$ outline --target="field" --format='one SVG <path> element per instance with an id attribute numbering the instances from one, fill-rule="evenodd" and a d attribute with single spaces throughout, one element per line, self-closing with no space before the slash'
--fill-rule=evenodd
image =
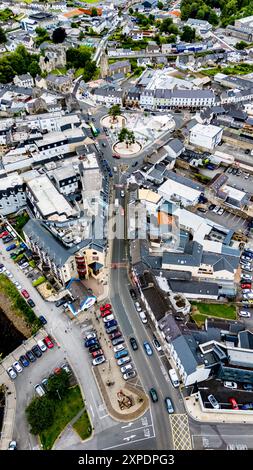
<path id="1" fill-rule="evenodd" d="M 219 318 L 227 320 L 236 320 L 236 309 L 234 305 L 220 304 L 212 304 L 192 302 L 192 317 L 199 326 L 204 323 L 206 318 L 210 317 L 215 318 Z"/>

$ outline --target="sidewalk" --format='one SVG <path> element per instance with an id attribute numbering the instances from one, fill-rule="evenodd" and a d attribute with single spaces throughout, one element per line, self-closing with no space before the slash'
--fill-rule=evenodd
<path id="1" fill-rule="evenodd" d="M 16 407 L 16 392 L 14 384 L 7 374 L 3 366 L 0 364 L 0 384 L 5 386 L 5 402 L 3 422 L 0 444 L 0 450 L 7 450 L 10 442 L 13 438 L 13 430 L 15 421 Z"/>
<path id="2" fill-rule="evenodd" d="M 202 411 L 199 400 L 196 399 L 196 395 L 192 395 L 189 397 L 185 397 L 184 402 L 186 410 L 189 416 L 196 421 L 204 423 L 222 423 L 249 424 L 253 424 L 253 413 L 249 415 L 248 411 L 242 412 L 244 411 L 230 411 L 226 413 L 222 413 L 222 411 L 211 410 L 206 412 Z"/>

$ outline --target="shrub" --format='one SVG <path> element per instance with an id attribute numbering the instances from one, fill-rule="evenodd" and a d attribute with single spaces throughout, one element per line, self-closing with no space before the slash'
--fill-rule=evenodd
<path id="1" fill-rule="evenodd" d="M 46 280 L 46 278 L 44 276 L 40 276 L 40 277 L 32 282 L 32 285 L 35 287 L 45 282 Z"/>

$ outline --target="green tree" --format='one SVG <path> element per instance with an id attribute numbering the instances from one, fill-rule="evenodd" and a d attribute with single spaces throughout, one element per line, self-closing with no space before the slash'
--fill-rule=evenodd
<path id="1" fill-rule="evenodd" d="M 49 378 L 47 386 L 49 396 L 55 399 L 62 399 L 67 393 L 69 386 L 69 377 L 65 370 L 61 369 L 60 373 L 56 374 Z"/>
<path id="2" fill-rule="evenodd" d="M 0 28 L 0 43 L 2 44 L 7 42 L 7 38 L 5 33 L 1 27 Z"/>
<path id="3" fill-rule="evenodd" d="M 189 43 L 193 42 L 196 36 L 196 34 L 195 29 L 192 28 L 188 26 L 184 26 L 183 29 L 183 33 L 181 35 L 181 40 Z"/>
<path id="4" fill-rule="evenodd" d="M 28 68 L 28 71 L 32 76 L 34 78 L 37 76 L 35 75 L 39 75 L 41 74 L 41 70 L 39 64 L 35 61 L 36 60 L 32 61 Z"/>
<path id="5" fill-rule="evenodd" d="M 98 12 L 96 8 L 94 6 L 91 11 L 91 17 L 95 17 L 98 16 Z"/>
<path id="6" fill-rule="evenodd" d="M 235 46 L 237 50 L 241 50 L 245 49 L 248 45 L 246 42 L 242 41 L 241 41 L 237 43 L 236 44 Z"/>
<path id="7" fill-rule="evenodd" d="M 178 35 L 179 33 L 178 27 L 174 24 L 171 24 L 168 28 L 168 33 Z"/>
<path id="8" fill-rule="evenodd" d="M 131 144 L 135 143 L 135 137 L 134 132 L 127 129 L 128 128 L 123 127 L 119 133 L 118 136 L 119 141 L 121 142 L 125 142 L 127 147 L 128 148 Z"/>
<path id="9" fill-rule="evenodd" d="M 109 114 L 112 118 L 113 122 L 117 121 L 117 116 L 119 116 L 121 114 L 120 105 L 116 104 L 117 105 L 112 105 L 110 109 L 109 110 Z"/>
<path id="10" fill-rule="evenodd" d="M 46 396 L 39 398 L 34 398 L 31 402 L 26 409 L 26 414 L 28 423 L 31 427 L 30 432 L 35 435 L 39 434 L 42 431 L 52 425 L 54 418 L 54 405 L 53 400 L 51 400 Z"/>
<path id="11" fill-rule="evenodd" d="M 130 7 L 129 10 L 129 14 L 132 15 L 134 11 L 132 7 Z"/>
<path id="12" fill-rule="evenodd" d="M 85 35 L 83 31 L 80 31 L 78 39 L 80 40 L 80 41 L 84 39 Z"/>
<path id="13" fill-rule="evenodd" d="M 157 6 L 158 8 L 162 10 L 164 8 L 164 4 L 160 1 L 158 1 Z"/>
<path id="14" fill-rule="evenodd" d="M 165 19 L 164 19 L 160 25 L 160 32 L 163 33 L 168 33 L 169 29 L 169 28 L 172 24 L 173 22 L 171 18 L 167 18 Z"/>
<path id="15" fill-rule="evenodd" d="M 52 39 L 55 44 L 59 43 L 63 43 L 65 39 L 67 36 L 65 29 L 61 27 L 54 29 L 52 36 Z"/>

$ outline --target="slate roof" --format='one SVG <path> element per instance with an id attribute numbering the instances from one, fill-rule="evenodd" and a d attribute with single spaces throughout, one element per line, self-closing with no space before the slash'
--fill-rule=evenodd
<path id="1" fill-rule="evenodd" d="M 192 335 L 182 335 L 173 340 L 172 344 L 175 349 L 177 354 L 184 369 L 187 375 L 189 375 L 194 372 L 195 372 L 197 367 L 199 363 L 197 360 L 197 356 L 195 352 L 197 348 L 197 343 Z"/>
<path id="2" fill-rule="evenodd" d="M 183 151 L 184 147 L 184 145 L 179 139 L 175 138 L 171 140 L 165 145 L 168 146 L 176 153 L 180 153 L 179 152 Z"/>
<path id="3" fill-rule="evenodd" d="M 218 284 L 209 282 L 205 282 L 191 281 L 189 282 L 185 281 L 183 282 L 179 280 L 170 280 L 169 283 L 173 292 L 195 294 L 218 296 L 219 290 Z"/>
<path id="4" fill-rule="evenodd" d="M 162 262 L 164 264 L 169 264 L 176 265 L 184 267 L 185 266 L 199 266 L 201 262 L 203 247 L 202 245 L 195 241 L 190 241 L 186 244 L 184 253 L 178 253 L 164 252 Z"/>

